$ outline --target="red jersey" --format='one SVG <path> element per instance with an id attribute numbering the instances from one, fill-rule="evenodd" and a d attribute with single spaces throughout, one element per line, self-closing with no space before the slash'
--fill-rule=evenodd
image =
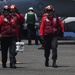
<path id="1" fill-rule="evenodd" d="M 25 21 L 25 19 L 23 15 L 24 14 L 19 13 L 21 14 L 16 14 L 17 17 L 19 21 L 19 23 L 22 23 L 22 25 Z"/>
<path id="2" fill-rule="evenodd" d="M 57 31 L 56 24 L 57 26 L 56 22 L 57 24 L 57 18 L 53 16 L 51 17 L 46 16 L 42 18 L 42 21 L 40 27 L 40 36 L 47 35 L 48 34 L 52 34 L 56 32 Z M 59 24 L 62 28 L 62 32 L 64 32 L 64 25 L 60 19 L 61 18 L 58 18 L 58 22 Z"/>
<path id="3" fill-rule="evenodd" d="M 17 18 L 13 16 L 10 16 L 6 17 L 3 15 L 1 15 L 0 18 L 0 33 L 2 36 L 3 37 L 18 37 L 18 25 Z"/>

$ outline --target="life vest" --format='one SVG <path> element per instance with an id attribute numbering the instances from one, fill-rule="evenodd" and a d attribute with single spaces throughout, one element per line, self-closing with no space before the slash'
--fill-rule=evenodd
<path id="1" fill-rule="evenodd" d="M 0 15 L 1 21 L 0 19 L 1 23 L 1 26 L 0 24 L 1 29 L 0 33 L 1 33 L 3 37 L 17 37 L 18 35 L 18 25 L 16 17 L 10 16 L 9 18 L 5 17 L 2 15 L 1 17 Z"/>
<path id="2" fill-rule="evenodd" d="M 28 12 L 27 15 L 27 24 L 31 24 L 34 25 L 35 23 L 35 13 L 31 12 Z"/>
<path id="3" fill-rule="evenodd" d="M 57 21 L 55 17 L 52 18 L 51 17 L 52 21 L 46 17 L 45 19 L 44 28 L 44 33 L 45 35 L 49 34 L 53 34 L 57 31 L 56 24 Z"/>
<path id="4" fill-rule="evenodd" d="M 48 34 L 52 36 L 53 35 L 53 36 L 58 36 L 59 37 L 61 36 L 62 37 L 64 32 L 64 24 L 62 22 L 59 17 L 56 16 L 52 16 L 52 17 L 47 16 L 42 18 L 41 25 L 40 25 L 40 36 L 48 35 Z M 60 32 L 61 31 L 61 32 Z M 62 34 L 62 35 L 61 35 Z"/>

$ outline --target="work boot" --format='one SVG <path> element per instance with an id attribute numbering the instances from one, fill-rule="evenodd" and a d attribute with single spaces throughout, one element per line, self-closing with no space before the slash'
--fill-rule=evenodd
<path id="1" fill-rule="evenodd" d="M 57 68 L 56 61 L 53 61 L 52 67 Z"/>
<path id="2" fill-rule="evenodd" d="M 47 57 L 45 61 L 45 66 L 48 67 L 49 65 L 49 59 Z"/>
<path id="3" fill-rule="evenodd" d="M 35 45 L 38 45 L 38 41 L 35 41 Z"/>
<path id="4" fill-rule="evenodd" d="M 45 48 L 42 46 L 39 48 L 38 49 L 38 50 L 43 49 Z"/>
<path id="5" fill-rule="evenodd" d="M 10 64 L 10 68 L 14 68 L 15 69 L 16 68 L 15 64 Z"/>
<path id="6" fill-rule="evenodd" d="M 31 40 L 28 40 L 28 45 L 31 45 Z"/>
<path id="7" fill-rule="evenodd" d="M 2 67 L 5 68 L 6 68 L 6 63 L 2 63 Z"/>

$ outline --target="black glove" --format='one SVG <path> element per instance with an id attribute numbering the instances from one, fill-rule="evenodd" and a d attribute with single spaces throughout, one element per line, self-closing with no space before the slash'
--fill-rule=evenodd
<path id="1" fill-rule="evenodd" d="M 19 37 L 17 37 L 16 40 L 16 42 L 19 42 Z"/>
<path id="2" fill-rule="evenodd" d="M 43 45 L 44 46 L 45 41 L 43 36 L 40 36 L 42 46 Z"/>
<path id="3" fill-rule="evenodd" d="M 42 36 L 40 36 L 41 40 L 45 41 L 44 40 L 44 37 Z"/>
<path id="4" fill-rule="evenodd" d="M 64 37 L 64 33 L 62 32 L 60 36 L 60 38 L 63 38 Z"/>

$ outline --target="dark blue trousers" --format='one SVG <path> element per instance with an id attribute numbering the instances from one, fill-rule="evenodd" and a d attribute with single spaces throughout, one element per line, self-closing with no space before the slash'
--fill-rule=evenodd
<path id="1" fill-rule="evenodd" d="M 12 37 L 2 37 L 1 42 L 1 48 L 2 52 L 1 50 L 2 58 L 2 63 L 6 64 L 5 63 L 7 62 L 8 54 L 8 49 L 9 51 L 9 56 L 11 65 L 12 64 L 14 64 L 16 59 L 15 60 L 15 56 L 16 44 L 16 38 Z"/>
<path id="2" fill-rule="evenodd" d="M 52 60 L 56 61 L 57 59 L 57 49 L 58 45 L 57 38 L 55 37 L 49 36 L 51 35 L 47 35 L 45 36 L 44 37 L 44 54 L 45 58 L 49 59 L 50 54 L 50 50 L 52 50 Z"/>

